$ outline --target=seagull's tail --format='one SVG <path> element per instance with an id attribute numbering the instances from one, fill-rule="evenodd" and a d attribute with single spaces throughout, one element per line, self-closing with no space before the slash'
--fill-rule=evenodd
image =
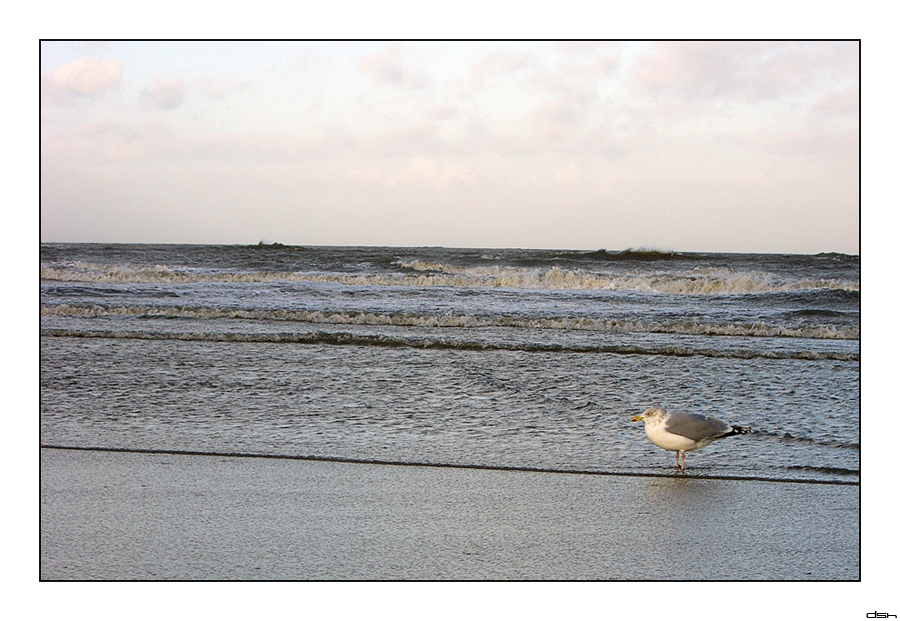
<path id="1" fill-rule="evenodd" d="M 752 429 L 750 427 L 732 426 L 732 430 L 722 436 L 723 437 L 727 437 L 731 436 L 744 434 L 748 434 L 752 433 Z"/>

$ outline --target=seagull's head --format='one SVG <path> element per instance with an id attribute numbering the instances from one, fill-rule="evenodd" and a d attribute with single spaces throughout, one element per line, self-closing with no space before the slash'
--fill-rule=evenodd
<path id="1" fill-rule="evenodd" d="M 646 421 L 651 421 L 660 416 L 666 413 L 662 408 L 653 406 L 647 409 L 640 415 L 635 416 L 631 418 L 631 422 Z"/>

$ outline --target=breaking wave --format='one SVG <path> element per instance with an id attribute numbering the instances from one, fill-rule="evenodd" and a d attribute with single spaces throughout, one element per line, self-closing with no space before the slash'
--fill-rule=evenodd
<path id="1" fill-rule="evenodd" d="M 394 263 L 400 271 L 353 273 L 272 271 L 239 271 L 140 265 L 134 266 L 108 265 L 78 262 L 65 265 L 44 265 L 41 270 L 41 279 L 49 281 L 124 283 L 184 283 L 325 282 L 359 286 L 492 288 L 568 290 L 614 290 L 669 294 L 716 295 L 776 293 L 812 290 L 833 290 L 859 293 L 859 281 L 832 279 L 787 279 L 762 271 L 740 271 L 727 268 L 699 268 L 677 271 L 634 270 L 621 273 L 600 273 L 586 270 L 555 267 L 452 266 L 445 263 L 420 260 L 399 260 Z"/>

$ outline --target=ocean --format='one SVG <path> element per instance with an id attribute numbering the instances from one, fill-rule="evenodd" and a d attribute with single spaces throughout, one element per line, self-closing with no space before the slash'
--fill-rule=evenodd
<path id="1" fill-rule="evenodd" d="M 197 245 L 42 244 L 40 250 L 40 440 L 42 446 L 292 457 L 386 463 L 643 475 L 674 474 L 674 455 L 652 445 L 631 417 L 656 404 L 673 411 L 703 414 L 754 429 L 752 434 L 724 439 L 687 455 L 687 476 L 858 484 L 860 476 L 860 267 L 859 256 L 499 249 Z"/>

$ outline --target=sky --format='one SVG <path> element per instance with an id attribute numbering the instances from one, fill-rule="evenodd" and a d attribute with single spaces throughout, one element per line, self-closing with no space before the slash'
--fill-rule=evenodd
<path id="1" fill-rule="evenodd" d="M 663 250 L 725 252 L 860 253 L 860 52 L 856 41 L 391 42 L 111 42 L 43 41 L 40 46 L 40 233 L 42 242 L 279 243 L 313 245 L 368 245 L 604 249 L 649 248 Z"/>

